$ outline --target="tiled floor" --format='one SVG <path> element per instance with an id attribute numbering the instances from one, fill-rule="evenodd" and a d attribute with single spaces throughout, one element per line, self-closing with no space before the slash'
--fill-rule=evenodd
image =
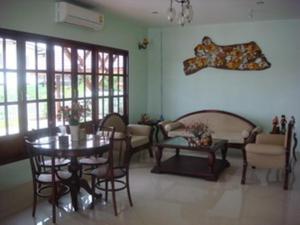
<path id="1" fill-rule="evenodd" d="M 134 207 L 130 207 L 125 190 L 117 194 L 117 199 L 119 211 L 119 216 L 115 218 L 110 198 L 108 203 L 98 202 L 93 210 L 86 208 L 74 213 L 70 208 L 70 202 L 67 196 L 61 200 L 61 206 L 58 210 L 57 224 L 72 225 L 92 225 L 96 224 L 111 225 L 168 225 L 283 225 L 300 225 L 300 219 L 300 162 L 295 166 L 291 181 L 291 190 L 285 192 L 282 188 L 282 178 L 277 179 L 276 171 L 256 170 L 249 169 L 246 186 L 240 186 L 242 159 L 240 154 L 230 154 L 228 159 L 232 165 L 221 176 L 218 182 L 211 182 L 200 179 L 173 175 L 157 174 L 151 174 L 150 170 L 154 164 L 151 160 L 142 160 L 142 163 L 135 163 L 130 170 L 130 180 Z M 51 207 L 47 201 L 42 201 L 38 205 L 35 219 L 31 217 L 31 207 L 1 221 L 0 225 L 29 225 L 33 224 L 42 225 L 52 223 L 51 214 Z M 83 208 L 91 201 L 88 194 L 82 193 Z"/>

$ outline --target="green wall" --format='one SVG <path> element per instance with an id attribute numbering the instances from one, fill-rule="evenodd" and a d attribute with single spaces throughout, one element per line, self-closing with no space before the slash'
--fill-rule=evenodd
<path id="1" fill-rule="evenodd" d="M 55 5 L 53 0 L 0 0 L 0 28 L 4 28 L 34 33 L 74 40 L 101 45 L 124 49 L 129 51 L 129 116 L 130 121 L 137 121 L 142 113 L 146 112 L 147 102 L 146 92 L 147 86 L 147 53 L 138 49 L 137 44 L 141 40 L 147 35 L 147 28 L 123 18 L 118 17 L 104 12 L 105 20 L 104 29 L 100 31 L 95 31 L 68 24 L 58 24 L 54 22 L 54 7 Z M 12 186 L 23 183 L 30 180 L 30 171 L 28 162 L 22 161 L 0 167 L 0 191 Z"/>
<path id="2" fill-rule="evenodd" d="M 300 20 L 288 20 L 284 21 L 272 21 L 195 26 L 160 28 L 152 28 L 147 31 L 151 43 L 148 52 L 148 113 L 157 117 L 161 112 L 161 102 L 163 106 L 163 114 L 166 119 L 174 119 L 188 112 L 205 109 L 217 109 L 229 111 L 244 116 L 263 128 L 268 132 L 271 128 L 271 122 L 274 115 L 286 114 L 289 118 L 292 114 L 300 124 L 300 107 L 299 103 L 300 95 L 299 87 L 300 83 L 299 59 L 300 51 Z M 260 46 L 264 54 L 272 64 L 271 68 L 263 71 L 234 71 L 211 68 L 204 69 L 190 76 L 184 75 L 182 62 L 186 59 L 194 56 L 194 47 L 201 42 L 204 36 L 209 36 L 216 44 L 225 45 L 254 41 Z M 296 132 L 300 134 L 299 125 Z M 162 86 L 162 99 L 161 96 L 161 84 Z M 161 80 L 161 69 L 162 71 L 162 83 Z M 162 44 L 162 55 L 160 49 Z"/>

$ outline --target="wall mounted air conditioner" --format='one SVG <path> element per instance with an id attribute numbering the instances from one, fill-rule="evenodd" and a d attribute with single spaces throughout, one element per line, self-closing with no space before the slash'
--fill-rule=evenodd
<path id="1" fill-rule="evenodd" d="M 55 21 L 57 22 L 61 22 L 68 23 L 93 29 L 95 30 L 99 30 L 103 28 L 104 22 L 104 15 L 98 13 L 78 6 L 64 2 L 56 2 L 56 10 Z"/>

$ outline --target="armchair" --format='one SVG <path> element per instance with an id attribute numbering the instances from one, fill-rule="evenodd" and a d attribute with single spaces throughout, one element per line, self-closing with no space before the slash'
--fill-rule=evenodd
<path id="1" fill-rule="evenodd" d="M 284 169 L 284 190 L 288 190 L 288 183 L 289 173 L 291 170 L 291 152 L 292 140 L 295 120 L 291 120 L 288 125 L 287 131 L 285 135 L 281 134 L 258 134 L 256 137 L 255 143 L 250 143 L 245 146 L 244 153 L 244 159 L 243 172 L 241 182 L 241 184 L 245 184 L 247 168 L 248 164 L 254 168 L 265 168 Z M 294 139 L 294 145 L 293 149 L 295 149 L 296 139 Z"/>
<path id="2" fill-rule="evenodd" d="M 101 130 L 101 127 L 115 127 L 115 134 L 114 139 L 117 143 L 114 143 L 114 148 L 128 147 L 129 151 L 130 157 L 135 153 L 144 149 L 148 149 L 150 157 L 153 157 L 152 148 L 152 129 L 150 126 L 137 124 L 131 124 L 127 125 L 121 115 L 116 113 L 113 113 L 106 116 L 102 121 L 99 126 L 99 130 Z"/>

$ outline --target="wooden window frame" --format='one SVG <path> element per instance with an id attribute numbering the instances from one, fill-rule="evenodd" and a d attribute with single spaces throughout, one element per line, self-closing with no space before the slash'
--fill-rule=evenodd
<path id="1" fill-rule="evenodd" d="M 25 42 L 40 42 L 45 43 L 47 47 L 46 54 L 47 64 L 46 68 L 47 84 L 47 90 L 48 122 L 48 128 L 39 130 L 40 133 L 46 132 L 47 130 L 55 128 L 55 97 L 53 96 L 55 83 L 54 50 L 54 45 L 67 46 L 73 50 L 80 49 L 92 50 L 92 69 L 91 73 L 92 77 L 92 94 L 91 98 L 92 104 L 92 121 L 88 121 L 82 125 L 86 127 L 99 122 L 98 113 L 98 92 L 96 83 L 97 79 L 96 67 L 98 58 L 96 53 L 99 51 L 103 51 L 108 52 L 111 56 L 114 54 L 122 55 L 124 59 L 124 112 L 123 116 L 124 120 L 128 122 L 128 73 L 128 51 L 120 49 L 70 40 L 59 38 L 36 34 L 0 28 L 0 36 L 4 38 L 12 39 L 17 41 L 17 73 L 19 90 L 18 91 L 18 106 L 21 111 L 19 109 L 19 127 L 20 133 L 6 136 L 0 136 L 0 165 L 27 158 L 24 146 L 23 137 L 28 133 L 27 128 L 27 113 L 21 113 L 27 110 L 26 109 L 29 100 L 26 100 L 26 71 L 27 73 L 26 67 Z M 77 65 L 77 58 L 74 53 L 71 58 L 72 69 L 71 73 L 71 77 L 74 76 L 72 80 L 72 86 L 77 85 L 77 79 L 74 75 L 78 74 L 77 67 L 72 65 Z M 72 100 L 79 100 L 77 93 L 72 91 Z M 110 71 L 113 65 L 111 62 Z M 34 71 L 38 73 L 39 69 Z M 38 98 L 35 102 L 39 102 Z M 111 100 L 109 104 L 113 104 Z"/>

